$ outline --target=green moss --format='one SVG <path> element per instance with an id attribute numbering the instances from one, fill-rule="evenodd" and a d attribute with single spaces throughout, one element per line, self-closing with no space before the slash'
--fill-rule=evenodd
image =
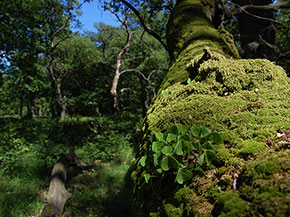
<path id="1" fill-rule="evenodd" d="M 247 216 L 247 209 L 249 209 L 248 204 L 248 202 L 240 198 L 238 193 L 233 192 L 229 191 L 231 192 L 225 192 L 221 194 L 218 200 L 219 207 L 215 212 L 216 216 L 227 217 L 238 216 L 236 217 L 242 216 L 240 217 Z"/>
<path id="2" fill-rule="evenodd" d="M 217 31 L 211 24 L 211 18 L 214 1 L 207 1 L 209 5 L 201 5 L 205 1 L 193 0 L 183 0 L 178 4 L 169 21 L 167 36 L 172 63 L 168 73 L 161 84 L 159 93 L 152 104 L 144 121 L 144 131 L 147 136 L 155 132 L 165 130 L 174 124 L 200 124 L 220 133 L 223 137 L 226 145 L 219 145 L 215 163 L 216 168 L 207 171 L 201 176 L 195 176 L 192 183 L 187 187 L 182 187 L 175 193 L 164 195 L 159 194 L 159 198 L 150 197 L 150 191 L 153 196 L 159 188 L 154 188 L 154 194 L 150 187 L 146 187 L 142 178 L 143 168 L 137 168 L 134 174 L 136 203 L 135 210 L 142 210 L 140 216 L 146 216 L 150 213 L 156 216 L 217 216 L 267 216 L 267 212 L 273 214 L 279 207 L 278 202 L 272 210 L 263 206 L 264 198 L 275 198 L 279 201 L 286 198 L 286 194 L 290 192 L 289 173 L 290 166 L 288 150 L 271 149 L 265 145 L 268 140 L 275 140 L 277 132 L 282 129 L 290 130 L 290 80 L 283 69 L 267 60 L 258 59 L 252 60 L 235 59 L 238 55 L 231 36 L 221 26 Z M 145 141 L 140 147 L 139 154 L 148 154 L 149 149 Z M 285 214 L 285 203 L 281 203 L 281 214 Z M 166 89 L 171 92 L 170 96 L 161 93 Z M 187 78 L 191 78 L 192 82 L 187 84 Z M 234 181 L 237 190 L 233 192 Z M 144 201 L 149 198 L 148 206 Z M 162 205 L 155 205 L 161 201 Z M 156 180 L 160 185 L 161 181 Z"/>
<path id="3" fill-rule="evenodd" d="M 176 207 L 172 204 L 169 203 L 165 204 L 164 205 L 164 209 L 166 216 L 175 217 L 182 217 L 183 215 L 183 204 L 180 205 L 180 207 Z"/>
<path id="4" fill-rule="evenodd" d="M 289 213 L 289 202 L 290 182 L 289 170 L 290 168 L 289 150 L 282 151 L 278 152 L 272 150 L 264 153 L 262 151 L 257 157 L 257 159 L 251 161 L 243 167 L 243 171 L 240 177 L 242 181 L 239 191 L 241 192 L 241 197 L 246 199 L 249 203 L 254 208 L 250 210 L 249 216 L 287 216 L 287 213 Z"/>
<path id="5" fill-rule="evenodd" d="M 253 180 L 258 179 L 266 179 L 270 177 L 270 175 L 271 175 L 278 171 L 277 170 L 281 168 L 278 158 L 271 157 L 270 158 L 256 162 L 250 163 L 246 168 L 246 173 L 250 173 L 249 176 L 251 176 Z"/>
<path id="6" fill-rule="evenodd" d="M 265 148 L 265 144 L 261 142 L 251 141 L 253 140 L 246 140 L 248 141 L 244 141 L 238 144 L 239 149 L 236 151 L 238 156 L 240 156 L 244 158 L 246 158 L 250 156 L 252 156 L 256 153 L 264 149 Z"/>
<path id="7" fill-rule="evenodd" d="M 229 150 L 225 148 L 223 144 L 221 145 L 217 148 L 218 151 L 217 156 L 215 160 L 215 165 L 224 165 L 232 156 L 232 155 Z"/>
<path id="8" fill-rule="evenodd" d="M 255 207 L 259 207 L 259 209 L 257 210 L 251 210 L 251 216 L 263 216 L 267 217 L 278 216 L 288 216 L 290 211 L 289 204 L 289 195 L 284 195 L 279 192 L 275 191 L 277 192 L 265 192 L 260 194 L 254 199 L 253 204 Z"/>

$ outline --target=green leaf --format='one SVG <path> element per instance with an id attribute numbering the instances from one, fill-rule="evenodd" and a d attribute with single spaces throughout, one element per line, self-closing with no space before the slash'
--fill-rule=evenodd
<path id="1" fill-rule="evenodd" d="M 158 168 L 157 171 L 159 174 L 162 173 L 162 169 L 160 168 Z"/>
<path id="2" fill-rule="evenodd" d="M 177 155 L 183 155 L 183 145 L 181 140 L 178 140 L 174 151 Z"/>
<path id="3" fill-rule="evenodd" d="M 219 134 L 215 132 L 214 132 L 210 134 L 208 138 L 209 138 L 209 140 L 216 144 L 222 144 L 223 142 L 222 136 Z"/>
<path id="4" fill-rule="evenodd" d="M 176 135 L 171 133 L 168 133 L 166 140 L 167 142 L 171 142 L 176 140 Z"/>
<path id="5" fill-rule="evenodd" d="M 191 79 L 189 77 L 187 80 L 187 84 L 190 84 L 191 83 Z"/>
<path id="6" fill-rule="evenodd" d="M 191 179 L 193 176 L 192 172 L 188 170 L 182 168 L 181 167 L 178 171 L 176 178 L 176 180 L 179 184 L 183 184 L 183 182 L 185 182 Z"/>
<path id="7" fill-rule="evenodd" d="M 174 134 L 178 134 L 178 129 L 177 125 L 174 125 L 172 126 L 165 131 L 169 134 L 170 133 Z"/>
<path id="8" fill-rule="evenodd" d="M 148 173 L 144 174 L 144 178 L 146 183 L 148 183 L 149 180 L 151 176 L 149 175 L 151 174 L 146 174 Z"/>
<path id="9" fill-rule="evenodd" d="M 153 161 L 155 166 L 159 165 L 158 164 L 158 160 L 161 154 L 160 152 L 153 154 Z"/>
<path id="10" fill-rule="evenodd" d="M 155 135 L 157 141 L 163 141 L 164 139 L 163 133 L 160 132 L 156 132 Z"/>
<path id="11" fill-rule="evenodd" d="M 156 153 L 157 152 L 164 146 L 164 143 L 163 143 L 159 141 L 155 142 L 153 142 L 152 147 L 152 151 Z"/>
<path id="12" fill-rule="evenodd" d="M 192 152 L 194 148 L 193 143 L 191 142 L 184 141 L 185 144 L 184 144 L 189 152 Z"/>
<path id="13" fill-rule="evenodd" d="M 142 156 L 139 162 L 140 162 L 141 166 L 145 167 L 147 158 L 147 156 Z"/>
<path id="14" fill-rule="evenodd" d="M 169 156 L 169 167 L 171 168 L 178 169 L 178 168 L 180 164 L 178 160 L 174 157 L 170 155 Z"/>
<path id="15" fill-rule="evenodd" d="M 205 157 L 204 153 L 199 157 L 198 161 L 199 165 L 201 165 L 202 166 L 204 162 Z"/>
<path id="16" fill-rule="evenodd" d="M 208 136 L 212 131 L 209 129 L 205 127 L 203 127 L 201 131 L 201 136 L 199 137 L 203 138 Z"/>
<path id="17" fill-rule="evenodd" d="M 166 146 L 162 148 L 161 151 L 164 155 L 167 155 L 171 153 L 173 149 L 172 146 Z"/>
<path id="18" fill-rule="evenodd" d="M 211 161 L 216 158 L 216 152 L 213 150 L 207 150 L 205 151 L 208 161 Z"/>
<path id="19" fill-rule="evenodd" d="M 166 156 L 161 160 L 160 165 L 162 169 L 162 170 L 167 171 L 171 168 L 175 168 L 176 169 L 178 168 L 180 164 L 173 156 L 169 155 Z"/>
<path id="20" fill-rule="evenodd" d="M 162 90 L 161 94 L 164 95 L 168 92 L 164 90 Z"/>
<path id="21" fill-rule="evenodd" d="M 190 138 L 188 134 L 185 134 L 178 136 L 178 140 L 190 141 Z"/>
<path id="22" fill-rule="evenodd" d="M 193 124 L 191 128 L 191 132 L 192 136 L 199 138 L 201 133 L 201 126 L 199 125 Z"/>
<path id="23" fill-rule="evenodd" d="M 215 149 L 211 142 L 212 141 L 207 141 L 206 143 L 202 144 L 202 148 L 205 149 L 214 150 Z"/>
<path id="24" fill-rule="evenodd" d="M 168 171 L 169 169 L 169 158 L 170 157 L 166 156 L 161 160 L 160 165 L 163 171 Z"/>
<path id="25" fill-rule="evenodd" d="M 187 131 L 184 127 L 183 125 L 179 124 L 176 125 L 178 130 L 178 134 L 182 135 L 183 134 L 187 133 Z"/>

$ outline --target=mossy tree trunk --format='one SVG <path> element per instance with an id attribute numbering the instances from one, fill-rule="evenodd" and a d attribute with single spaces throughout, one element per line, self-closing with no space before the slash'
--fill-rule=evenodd
<path id="1" fill-rule="evenodd" d="M 239 55 L 234 43 L 232 36 L 220 25 L 221 23 L 222 11 L 218 10 L 219 6 L 218 1 L 214 0 L 200 1 L 202 0 L 179 0 L 170 17 L 167 27 L 167 35 L 166 35 L 169 52 L 172 62 L 169 72 L 164 80 L 161 88 L 165 88 L 175 83 L 184 81 L 190 76 L 186 68 L 187 64 L 196 56 L 203 53 L 203 48 L 207 47 L 212 51 L 219 53 L 227 57 L 239 58 Z"/>
<path id="2" fill-rule="evenodd" d="M 169 70 L 162 83 L 158 94 L 151 105 L 144 120 L 144 140 L 139 146 L 137 161 L 143 156 L 152 154 L 148 138 L 153 133 L 165 130 L 174 124 L 200 124 L 222 134 L 225 143 L 217 147 L 218 154 L 212 169 L 205 170 L 203 176 L 196 176 L 184 186 L 174 183 L 174 175 L 151 177 L 149 185 L 145 182 L 144 174 L 155 166 L 146 164 L 145 168 L 137 163 L 131 176 L 134 182 L 134 216 L 255 216 L 287 216 L 290 187 L 290 179 L 286 175 L 290 168 L 289 151 L 287 143 L 290 126 L 289 81 L 284 70 L 267 60 L 241 60 L 231 35 L 222 27 L 220 19 L 222 15 L 220 1 L 210 0 L 179 0 L 170 17 L 167 27 L 167 39 L 171 62 Z M 170 98 L 161 92 L 166 89 L 171 92 Z M 277 139 L 277 131 L 282 136 Z M 189 77 L 193 81 L 186 83 Z"/>

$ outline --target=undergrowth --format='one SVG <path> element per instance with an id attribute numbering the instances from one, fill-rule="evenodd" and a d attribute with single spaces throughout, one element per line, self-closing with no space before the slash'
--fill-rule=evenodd
<path id="1" fill-rule="evenodd" d="M 70 118 L 62 120 L 52 120 L 48 118 L 35 118 L 31 120 L 25 120 L 15 117 L 0 117 L 0 216 L 18 217 L 39 216 L 45 204 L 45 198 L 48 190 L 51 171 L 61 153 L 67 153 L 71 147 L 75 147 L 77 155 L 86 162 L 99 164 L 97 168 L 80 174 L 75 174 L 69 170 L 67 187 L 72 193 L 72 197 L 65 206 L 65 215 L 70 216 L 130 216 L 130 196 L 131 188 L 127 174 L 130 167 L 134 160 L 133 147 L 137 138 L 137 128 L 140 117 L 135 115 L 128 114 L 117 117 L 113 116 L 106 116 L 94 118 Z M 71 177 L 70 172 L 75 175 Z"/>

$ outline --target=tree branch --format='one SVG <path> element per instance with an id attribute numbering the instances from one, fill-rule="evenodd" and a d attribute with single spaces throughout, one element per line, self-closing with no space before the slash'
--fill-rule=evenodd
<path id="1" fill-rule="evenodd" d="M 290 28 L 285 26 L 280 22 L 276 21 L 276 20 L 265 17 L 262 17 L 251 13 L 247 10 L 273 10 L 278 7 L 276 6 L 278 5 L 280 9 L 283 5 L 284 8 L 286 8 L 290 6 L 290 2 L 282 2 L 288 4 L 283 4 L 279 6 L 280 3 L 267 5 L 266 6 L 252 5 L 247 5 L 241 6 L 235 3 L 231 2 L 228 3 L 232 5 L 233 5 L 238 8 L 233 14 L 233 15 L 237 15 L 241 13 L 246 13 L 246 14 L 255 18 L 269 21 L 273 23 L 281 25 L 288 29 Z"/>
<path id="2" fill-rule="evenodd" d="M 282 8 L 289 9 L 290 7 L 290 1 L 286 1 L 288 2 L 280 2 L 275 4 L 263 5 L 248 5 L 240 6 L 240 9 L 249 10 L 253 10 L 266 11 L 270 11 L 268 10 L 278 11 L 280 9 L 284 9 Z M 241 13 L 241 11 L 236 11 L 236 13 Z M 229 4 L 235 4 L 233 3 L 229 2 L 231 3 Z"/>
<path id="3" fill-rule="evenodd" d="M 128 7 L 128 8 L 132 10 L 135 15 L 136 15 L 145 31 L 150 35 L 152 36 L 160 42 L 163 47 L 167 50 L 168 50 L 167 44 L 164 42 L 160 35 L 159 35 L 147 25 L 146 25 L 145 21 L 141 16 L 139 12 L 135 7 L 125 0 L 119 0 L 124 4 Z"/>

